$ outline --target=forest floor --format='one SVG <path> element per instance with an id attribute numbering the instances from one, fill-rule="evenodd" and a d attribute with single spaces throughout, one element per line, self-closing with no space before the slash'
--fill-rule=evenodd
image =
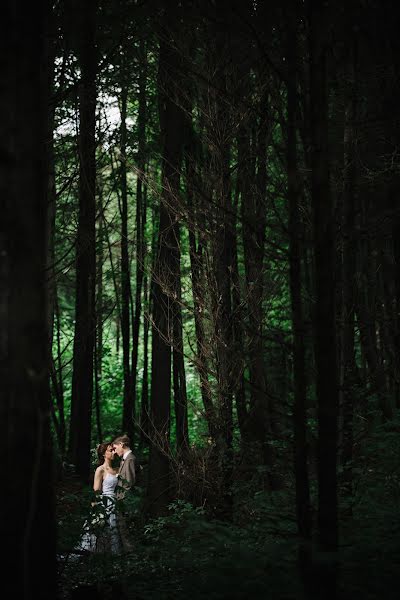
<path id="1" fill-rule="evenodd" d="M 297 564 L 297 541 L 293 516 L 285 510 L 282 497 L 278 495 L 274 503 L 253 503 L 251 510 L 247 507 L 247 522 L 227 523 L 208 518 L 201 509 L 196 509 L 187 503 L 176 502 L 168 516 L 145 523 L 140 515 L 140 492 L 133 503 L 130 525 L 135 548 L 122 556 L 91 554 L 77 558 L 67 554 L 79 537 L 89 501 L 87 493 L 78 482 L 70 478 L 58 488 L 59 564 L 59 600 L 89 599 L 148 600 L 220 600 L 224 599 L 315 600 L 326 600 L 326 581 L 321 581 L 320 574 L 329 572 L 314 553 L 313 567 L 307 575 L 308 591 L 304 590 Z M 364 515 L 362 522 L 354 519 L 343 528 L 338 574 L 338 600 L 371 600 L 378 598 L 397 600 L 398 595 L 395 584 L 399 574 L 400 540 L 398 515 Z"/>

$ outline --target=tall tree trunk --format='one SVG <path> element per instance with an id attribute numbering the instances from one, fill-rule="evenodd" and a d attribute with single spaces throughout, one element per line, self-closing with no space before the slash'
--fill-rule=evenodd
<path id="1" fill-rule="evenodd" d="M 315 336 L 316 390 L 318 409 L 318 462 L 317 466 L 318 480 L 318 537 L 319 547 L 322 552 L 337 552 L 338 538 L 337 485 L 338 398 L 338 376 L 336 342 L 335 309 L 333 204 L 330 183 L 328 137 L 327 56 L 328 42 L 327 9 L 316 0 L 310 0 L 310 79 L 312 158 L 312 198 L 314 234 L 315 282 Z M 320 576 L 323 581 L 325 598 L 336 598 L 336 573 L 333 562 L 326 561 L 326 570 L 321 567 Z"/>
<path id="2" fill-rule="evenodd" d="M 400 217 L 398 216 L 395 220 L 392 233 L 393 243 L 393 259 L 395 270 L 395 274 L 394 278 L 395 284 L 395 310 L 396 318 L 394 338 L 394 346 L 396 365 L 396 408 L 400 409 Z M 397 194 L 395 198 L 395 203 L 397 203 Z"/>
<path id="3" fill-rule="evenodd" d="M 247 169 L 244 167 L 251 161 L 250 148 L 248 145 L 248 135 L 245 127 L 242 127 L 239 132 L 237 141 L 238 155 L 238 169 L 233 210 L 234 214 L 233 232 L 234 230 L 232 253 L 232 302 L 233 324 L 233 349 L 238 365 L 236 370 L 235 395 L 235 402 L 239 428 L 241 436 L 241 442 L 243 454 L 248 454 L 250 437 L 249 424 L 249 411 L 246 404 L 245 371 L 246 362 L 244 325 L 245 319 L 245 315 L 244 304 L 241 297 L 241 284 L 239 270 L 237 227 L 239 204 L 239 199 L 243 191 L 243 186 L 247 184 Z"/>
<path id="4" fill-rule="evenodd" d="M 149 378 L 148 367 L 148 358 L 149 352 L 148 348 L 150 319 L 150 309 L 148 299 L 149 294 L 148 291 L 147 275 L 144 276 L 143 287 L 144 291 L 143 296 L 144 313 L 143 336 L 143 371 L 141 395 L 140 431 L 140 446 L 143 447 L 148 444 L 149 428 L 149 399 L 148 382 Z"/>
<path id="5" fill-rule="evenodd" d="M 208 376 L 208 363 L 206 349 L 206 339 L 202 317 L 206 301 L 206 292 L 203 287 L 204 275 L 204 252 L 202 240 L 202 226 L 199 222 L 198 214 L 203 209 L 196 205 L 201 202 L 200 195 L 195 195 L 195 191 L 194 145 L 189 142 L 186 160 L 187 198 L 188 211 L 192 219 L 188 232 L 189 242 L 189 251 L 194 314 L 194 319 L 196 339 L 196 356 L 195 365 L 199 376 L 201 393 L 205 417 L 211 439 L 215 442 L 216 434 L 215 426 L 216 422 L 215 412 Z M 198 230 L 198 240 L 196 240 L 196 230 Z"/>
<path id="6" fill-rule="evenodd" d="M 175 289 L 175 279 L 179 267 L 175 264 L 177 243 L 174 227 L 177 218 L 176 207 L 176 197 L 179 192 L 179 171 L 181 162 L 183 115 L 178 103 L 179 57 L 176 48 L 177 39 L 178 5 L 174 4 L 167 7 L 160 38 L 159 73 L 159 102 L 160 122 L 163 141 L 162 178 L 157 256 L 152 283 L 153 309 L 150 433 L 151 441 L 149 461 L 148 500 L 148 513 L 154 516 L 165 513 L 170 499 L 170 476 L 169 453 L 171 383 L 172 301 L 171 295 Z"/>
<path id="7" fill-rule="evenodd" d="M 226 1 L 215 6 L 215 40 L 211 49 L 211 67 L 215 73 L 216 86 L 210 90 L 211 124 L 213 131 L 208 132 L 213 141 L 211 155 L 212 175 L 214 179 L 214 192 L 216 204 L 216 222 L 213 226 L 212 250 L 213 274 L 215 280 L 214 301 L 214 321 L 216 344 L 216 373 L 218 402 L 217 433 L 216 442 L 222 486 L 220 504 L 217 509 L 221 517 L 232 519 L 232 513 L 233 439 L 233 392 L 232 388 L 233 360 L 231 353 L 232 341 L 232 308 L 231 297 L 232 241 L 232 214 L 230 164 L 230 129 L 229 111 L 223 99 L 229 92 L 230 80 L 224 69 L 225 61 L 231 59 L 229 40 L 230 23 L 225 23 L 226 16 L 231 14 L 230 7 Z"/>
<path id="8" fill-rule="evenodd" d="M 103 274 L 104 252 L 104 237 L 103 196 L 102 183 L 99 179 L 97 187 L 98 189 L 98 202 L 99 206 L 98 213 L 97 250 L 96 290 L 96 329 L 94 353 L 95 408 L 97 432 L 97 439 L 101 442 L 103 438 L 101 419 L 101 386 L 102 370 L 103 348 Z"/>
<path id="9" fill-rule="evenodd" d="M 217 444 L 223 486 L 220 510 L 222 517 L 231 518 L 232 504 L 232 497 L 231 490 L 233 470 L 232 437 L 233 433 L 232 394 L 232 358 L 230 350 L 232 344 L 231 315 L 231 266 L 232 248 L 228 229 L 230 225 L 226 223 L 229 210 L 230 194 L 227 185 L 228 161 L 228 155 L 219 156 L 220 162 L 218 168 L 219 185 L 217 191 L 221 204 L 218 211 L 219 230 L 214 243 L 214 254 L 213 258 L 216 284 L 216 338 L 218 399 Z"/>
<path id="10" fill-rule="evenodd" d="M 265 113 L 265 103 L 267 98 L 263 95 L 260 105 L 260 120 L 258 129 L 253 142 L 256 148 L 253 166 L 245 171 L 245 181 L 243 186 L 242 201 L 243 244 L 245 263 L 248 312 L 251 325 L 249 351 L 249 356 L 251 420 L 251 429 L 259 447 L 263 464 L 270 468 L 272 463 L 272 450 L 268 439 L 271 433 L 271 407 L 268 401 L 263 336 L 263 293 L 265 233 L 266 219 L 266 148 L 268 125 Z M 275 487 L 274 475 L 269 471 L 268 476 L 268 485 Z M 248 151 L 252 148 L 248 142 Z M 255 180 L 256 186 L 251 184 Z"/>
<path id="11" fill-rule="evenodd" d="M 123 404 L 122 429 L 130 438 L 133 444 L 134 428 L 135 407 L 130 364 L 130 304 L 131 300 L 130 267 L 128 244 L 128 201 L 127 178 L 126 153 L 126 140 L 127 130 L 126 125 L 128 92 L 124 82 L 121 94 L 121 122 L 120 133 L 121 137 L 120 146 L 121 151 L 120 172 L 121 197 L 120 202 L 121 226 L 121 327 L 123 358 L 123 373 L 124 381 Z"/>
<path id="12" fill-rule="evenodd" d="M 378 345 L 376 322 L 377 323 L 375 289 L 375 275 L 376 271 L 371 263 L 371 240 L 365 235 L 360 241 L 359 255 L 360 265 L 360 282 L 356 294 L 356 310 L 361 342 L 372 384 L 372 388 L 376 396 L 381 413 L 384 420 L 389 420 L 393 418 L 393 408 L 390 401 L 385 379 L 382 358 L 379 352 Z M 366 220 L 367 208 L 365 201 L 361 199 L 361 214 L 363 229 L 367 226 Z"/>
<path id="13" fill-rule="evenodd" d="M 52 19 L 51 41 L 49 43 L 49 56 L 48 87 L 51 97 L 49 105 L 48 117 L 47 142 L 48 165 L 49 169 L 48 178 L 47 198 L 48 204 L 48 237 L 47 260 L 48 296 L 48 319 L 49 341 L 49 347 L 52 348 L 54 323 L 54 316 L 56 297 L 56 284 L 54 264 L 55 258 L 55 235 L 56 213 L 56 194 L 55 171 L 54 136 L 55 114 L 55 105 L 53 85 L 54 81 L 55 53 L 55 34 L 54 19 Z"/>
<path id="14" fill-rule="evenodd" d="M 175 316 L 176 323 L 175 327 L 173 357 L 173 374 L 174 402 L 176 425 L 176 441 L 178 450 L 182 452 L 186 451 L 189 447 L 188 413 L 185 369 L 184 360 L 182 338 L 182 321 L 179 316 Z"/>
<path id="15" fill-rule="evenodd" d="M 48 89 L 50 93 L 50 99 L 48 115 L 47 145 L 48 157 L 48 186 L 47 191 L 48 213 L 48 230 L 47 267 L 46 271 L 48 287 L 48 320 L 49 346 L 52 352 L 53 345 L 55 313 L 58 309 L 57 286 L 55 268 L 55 236 L 56 214 L 56 202 L 57 196 L 56 192 L 55 169 L 54 137 L 55 115 L 54 81 L 55 63 L 55 21 L 52 17 L 49 47 Z M 54 397 L 51 403 L 53 422 L 55 428 L 61 461 L 65 456 L 65 438 L 66 434 L 64 412 L 63 383 L 61 378 L 62 372 L 60 370 L 60 380 L 58 377 L 55 362 L 51 356 L 50 377 L 52 383 L 51 392 Z M 59 322 L 57 334 L 59 336 Z M 56 407 L 58 411 L 57 416 Z"/>
<path id="16" fill-rule="evenodd" d="M 98 337 L 96 334 L 94 349 L 94 386 L 95 414 L 96 419 L 97 439 L 100 444 L 103 440 L 102 426 L 101 419 L 101 402 L 100 379 L 100 374 L 99 376 L 100 369 L 99 365 L 101 360 L 101 348 L 98 341 Z M 101 320 L 96 319 L 96 329 L 102 328 L 102 324 Z"/>
<path id="17" fill-rule="evenodd" d="M 145 269 L 143 282 L 144 290 L 143 305 L 144 311 L 143 355 L 144 353 L 143 368 L 142 393 L 141 398 L 141 444 L 149 446 L 150 440 L 150 416 L 149 393 L 149 366 L 149 343 L 151 336 L 151 324 L 153 320 L 152 315 L 153 308 L 152 304 L 153 292 L 152 287 L 153 283 L 153 279 L 148 276 Z M 152 215 L 151 222 L 153 224 L 152 231 L 150 256 L 153 257 L 153 263 L 149 272 L 154 273 L 154 265 L 156 260 L 157 240 L 158 231 L 157 228 L 156 210 L 153 204 L 151 211 Z M 147 187 L 145 191 L 147 197 Z"/>
<path id="18" fill-rule="evenodd" d="M 186 451 L 189 447 L 188 414 L 187 400 L 186 379 L 184 357 L 183 334 L 182 318 L 180 264 L 180 233 L 178 224 L 175 224 L 174 230 L 175 234 L 176 244 L 174 251 L 174 263 L 178 270 L 174 274 L 175 285 L 174 298 L 172 308 L 173 332 L 173 376 L 174 402 L 176 426 L 176 437 L 177 449 L 182 452 Z"/>
<path id="19" fill-rule="evenodd" d="M 311 537 L 311 521 L 309 480 L 307 462 L 307 433 L 306 429 L 307 417 L 306 410 L 307 392 L 305 346 L 305 332 L 302 297 L 301 235 L 300 208 L 300 182 L 297 158 L 297 43 L 297 30 L 292 22 L 288 32 L 288 91 L 287 158 L 288 180 L 289 228 L 289 257 L 291 308 L 292 314 L 294 406 L 293 412 L 294 432 L 294 463 L 296 487 L 296 508 L 298 532 L 302 539 L 309 541 Z M 304 558 L 299 554 L 300 561 Z"/>
<path id="20" fill-rule="evenodd" d="M 380 253 L 381 263 L 382 267 L 379 271 L 380 294 L 382 298 L 381 309 L 381 327 L 385 340 L 385 348 L 387 359 L 387 365 L 386 369 L 388 381 L 388 388 L 393 399 L 393 406 L 397 406 L 398 386 L 397 361 L 396 352 L 396 321 L 397 317 L 396 312 L 396 295 L 393 274 L 394 268 L 392 250 L 393 252 L 393 243 L 392 239 L 388 239 L 383 242 L 383 247 Z"/>
<path id="21" fill-rule="evenodd" d="M 61 338 L 61 327 L 60 312 L 57 286 L 55 286 L 55 292 L 54 301 L 56 324 L 56 335 L 57 355 L 54 366 L 55 388 L 57 390 L 56 399 L 58 413 L 59 427 L 59 436 L 58 441 L 62 457 L 65 458 L 66 446 L 66 425 L 65 418 L 64 395 L 63 366 L 62 361 Z"/>
<path id="22" fill-rule="evenodd" d="M 136 200 L 136 220 L 137 240 L 136 245 L 136 273 L 135 304 L 134 315 L 132 319 L 132 387 L 134 396 L 136 395 L 138 354 L 140 325 L 142 308 L 142 294 L 144 271 L 146 252 L 146 220 L 147 210 L 145 176 L 147 156 L 146 155 L 146 132 L 147 110 L 146 94 L 147 84 L 147 52 L 145 40 L 141 40 L 139 44 L 139 57 L 140 63 L 138 104 L 139 102 L 138 115 L 138 150 Z"/>
<path id="23" fill-rule="evenodd" d="M 48 313 L 47 259 L 48 253 L 48 196 L 49 160 L 47 144 L 49 100 L 48 79 L 48 50 L 50 2 L 32 3 L 6 0 L 2 4 L 2 16 L 0 24 L 0 59 L 2 78 L 0 102 L 0 208 L 2 217 L 0 227 L 0 416 L 4 441 L 3 462 L 6 472 L 12 473 L 22 445 L 24 449 L 24 480 L 9 487 L 3 497 L 4 516 L 1 520 L 0 535 L 7 549 L 2 562 L 3 573 L 2 584 L 3 594 L 27 600 L 39 598 L 51 600 L 56 597 L 54 482 L 53 454 L 51 442 L 49 372 L 51 352 Z"/>
<path id="24" fill-rule="evenodd" d="M 341 378 L 340 385 L 341 393 L 340 404 L 342 408 L 342 443 L 341 462 L 343 469 L 343 481 L 348 504 L 348 510 L 351 514 L 352 488 L 353 430 L 353 412 L 356 377 L 355 348 L 355 289 L 356 259 L 354 250 L 355 246 L 355 209 L 356 143 L 354 127 L 356 106 L 355 73 L 355 50 L 353 46 L 350 50 L 348 71 L 350 88 L 347 95 L 347 105 L 345 111 L 344 144 L 343 204 L 342 228 L 343 232 L 342 249 L 342 263 L 341 350 Z"/>
<path id="25" fill-rule="evenodd" d="M 80 167 L 79 190 L 79 217 L 76 250 L 76 294 L 71 413 L 69 444 L 69 452 L 78 474 L 85 481 L 89 480 L 90 468 L 91 422 L 93 387 L 93 358 L 95 335 L 95 282 L 96 276 L 95 245 L 96 233 L 95 228 L 96 208 L 95 197 L 96 189 L 95 130 L 97 53 L 95 43 L 95 24 L 97 0 L 89 0 L 82 5 L 79 13 L 80 23 L 80 33 L 79 60 L 81 72 L 81 80 L 79 86 L 79 153 Z"/>

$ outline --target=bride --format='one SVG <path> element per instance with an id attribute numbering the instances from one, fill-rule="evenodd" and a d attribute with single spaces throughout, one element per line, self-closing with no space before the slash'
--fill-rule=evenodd
<path id="1" fill-rule="evenodd" d="M 78 550 L 93 552 L 109 552 L 116 554 L 121 553 L 121 542 L 119 534 L 115 504 L 116 500 L 115 488 L 118 482 L 117 472 L 112 465 L 115 450 L 112 443 L 100 443 L 97 449 L 97 455 L 99 464 L 95 472 L 93 487 L 94 491 L 99 494 L 95 502 L 92 503 L 91 515 L 89 519 L 85 521 L 84 528 L 84 532 L 78 546 Z"/>

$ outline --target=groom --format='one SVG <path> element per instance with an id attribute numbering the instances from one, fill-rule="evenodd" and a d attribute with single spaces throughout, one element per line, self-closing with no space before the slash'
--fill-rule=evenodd
<path id="1" fill-rule="evenodd" d="M 113 442 L 113 446 L 117 455 L 121 458 L 118 474 L 119 480 L 118 488 L 119 498 L 123 499 L 125 497 L 126 491 L 130 489 L 134 486 L 136 478 L 135 469 L 135 457 L 130 447 L 130 440 L 127 435 L 123 435 L 116 438 Z"/>
<path id="2" fill-rule="evenodd" d="M 130 440 L 127 435 L 123 435 L 114 439 L 113 444 L 116 453 L 121 459 L 118 475 L 118 485 L 116 489 L 116 496 L 118 500 L 123 500 L 130 489 L 134 486 L 136 478 L 135 469 L 135 457 L 130 447 Z M 122 504 L 118 519 L 120 536 L 123 546 L 126 551 L 131 551 L 133 548 L 127 523 L 127 514 L 126 509 Z"/>

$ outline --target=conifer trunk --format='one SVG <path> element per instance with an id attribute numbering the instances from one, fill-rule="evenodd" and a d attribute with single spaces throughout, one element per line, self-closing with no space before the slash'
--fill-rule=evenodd
<path id="1" fill-rule="evenodd" d="M 328 139 L 327 54 L 328 44 L 327 9 L 316 0 L 310 0 L 310 88 L 311 110 L 312 164 L 312 199 L 314 235 L 315 285 L 316 300 L 315 305 L 315 341 L 316 387 L 318 411 L 318 454 L 317 463 L 318 485 L 318 543 L 321 551 L 332 553 L 338 551 L 337 460 L 338 422 L 338 376 L 336 342 L 334 268 L 334 239 L 333 204 L 330 183 Z M 321 579 L 324 578 L 324 590 L 327 598 L 336 598 L 336 580 L 333 562 L 327 562 L 327 569 L 321 570 Z"/>
<path id="2" fill-rule="evenodd" d="M 123 360 L 123 381 L 124 379 L 123 401 L 122 430 L 127 433 L 133 444 L 134 430 L 135 408 L 135 400 L 133 391 L 130 355 L 130 324 L 131 292 L 129 250 L 128 239 L 128 199 L 126 153 L 126 145 L 127 129 L 126 125 L 128 93 L 125 82 L 121 94 L 121 116 L 120 139 L 121 158 L 120 161 L 120 179 L 121 193 L 120 204 L 121 226 L 121 325 Z"/>
<path id="3" fill-rule="evenodd" d="M 151 442 L 149 460 L 149 476 L 147 494 L 147 511 L 153 516 L 165 513 L 170 499 L 170 467 L 169 463 L 172 341 L 173 337 L 173 294 L 176 288 L 176 278 L 180 268 L 177 264 L 178 241 L 175 232 L 175 224 L 177 220 L 176 198 L 179 193 L 179 175 L 182 153 L 182 134 L 183 120 L 182 111 L 177 102 L 178 87 L 179 59 L 176 48 L 178 5 L 167 6 L 160 39 L 159 70 L 159 109 L 163 146 L 162 169 L 162 187 L 160 199 L 159 226 L 157 254 L 152 283 L 153 318 L 152 339 L 152 366 L 151 385 L 150 432 Z"/>
<path id="4" fill-rule="evenodd" d="M 95 245 L 96 233 L 95 229 L 96 209 L 95 195 L 96 191 L 95 131 L 97 55 L 95 41 L 95 23 L 97 0 L 87 0 L 83 5 L 79 14 L 80 28 L 79 60 L 81 71 L 81 78 L 79 86 L 79 158 L 80 164 L 79 187 L 79 215 L 76 248 L 76 294 L 71 411 L 71 420 L 69 442 L 69 452 L 78 474 L 85 481 L 89 479 L 90 470 L 91 417 L 92 412 L 95 324 L 95 286 L 96 274 Z"/>
<path id="5" fill-rule="evenodd" d="M 302 296 L 302 275 L 301 252 L 301 228 L 299 204 L 300 200 L 300 185 L 297 160 L 297 70 L 296 66 L 297 56 L 296 29 L 292 23 L 288 37 L 288 109 L 287 142 L 288 193 L 289 215 L 289 257 L 292 322 L 293 350 L 294 406 L 293 412 L 294 432 L 294 465 L 296 485 L 296 504 L 297 522 L 299 534 L 303 540 L 310 540 L 311 532 L 310 494 L 307 461 L 307 433 L 306 428 L 307 416 L 306 412 L 307 392 L 305 346 L 305 333 Z"/>

